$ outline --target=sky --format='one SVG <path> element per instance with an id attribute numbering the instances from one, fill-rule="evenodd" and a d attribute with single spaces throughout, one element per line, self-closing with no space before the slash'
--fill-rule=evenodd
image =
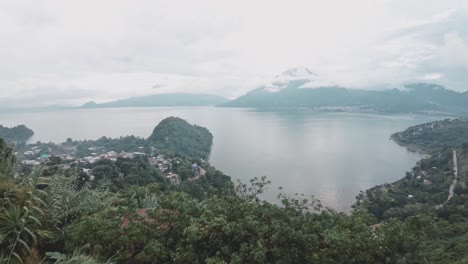
<path id="1" fill-rule="evenodd" d="M 468 91 L 468 0 L 364 0 L 349 1 L 341 0 L 238 0 L 234 1 L 212 0 L 156 0 L 44 1 L 2 0 L 0 4 L 0 104 L 4 107 L 21 107 L 55 105 L 79 105 L 88 101 L 104 102 L 116 99 L 160 93 L 208 93 L 235 98 L 271 80 L 274 76 L 291 67 L 304 66 L 324 79 L 344 87 L 364 89 L 380 89 L 396 87 L 413 82 L 427 82 L 440 84 L 457 91 Z"/>

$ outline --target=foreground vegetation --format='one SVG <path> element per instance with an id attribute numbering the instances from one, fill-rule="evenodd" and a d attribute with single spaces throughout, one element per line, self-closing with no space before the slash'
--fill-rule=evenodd
<path id="1" fill-rule="evenodd" d="M 0 139 L 0 263 L 468 263 L 468 226 L 464 183 L 468 174 L 468 144 L 463 144 L 456 149 L 459 154 L 460 182 L 452 199 L 442 207 L 437 206 L 446 200 L 453 170 L 451 149 L 436 153 L 418 163 L 403 179 L 395 183 L 378 186 L 360 194 L 352 212 L 346 214 L 323 208 L 318 200 L 298 194 L 291 196 L 280 191 L 278 205 L 261 201 L 260 196 L 270 184 L 265 177 L 252 179 L 248 184 L 240 183 L 234 184 L 222 173 L 208 166 L 206 174 L 196 179 L 190 177 L 191 158 L 179 158 L 172 169 L 184 179 L 180 185 L 172 185 L 141 156 L 130 159 L 120 158 L 113 162 L 104 160 L 85 166 L 78 164 L 67 167 L 58 160 L 53 158 L 43 165 L 32 168 L 20 165 L 6 143 Z M 424 184 L 426 179 L 432 184 Z"/>
<path id="2" fill-rule="evenodd" d="M 420 214 L 403 220 L 393 219 L 385 220 L 378 229 L 371 225 L 379 222 L 374 216 L 362 210 L 355 210 L 351 216 L 323 208 L 316 199 L 280 194 L 281 206 L 260 201 L 259 196 L 269 184 L 265 178 L 254 179 L 248 184 L 239 184 L 234 187 L 229 182 L 217 186 L 214 175 L 177 186 L 155 181 L 149 184 L 127 184 L 121 188 L 111 185 L 109 181 L 100 181 L 94 186 L 75 175 L 57 171 L 51 174 L 53 166 L 46 166 L 15 178 L 6 170 L 2 170 L 0 187 L 2 195 L 0 226 L 2 257 L 5 263 L 221 263 L 433 263 L 462 261 L 466 243 L 455 244 L 445 232 L 459 232 L 467 229 L 463 218 L 446 220 L 436 218 L 434 214 Z M 12 160 L 8 158 L 2 160 L 9 164 Z M 443 254 L 449 247 L 454 249 Z M 18 166 L 13 166 L 18 174 Z M 140 214 L 143 208 L 146 214 Z"/>
<path id="3" fill-rule="evenodd" d="M 249 185 L 241 184 L 234 187 L 228 183 L 218 187 L 206 178 L 190 182 L 190 186 L 171 186 L 160 181 L 145 185 L 129 185 L 114 191 L 103 182 L 95 186 L 84 183 L 75 175 L 67 175 L 59 172 L 46 176 L 47 167 L 14 178 L 9 172 L 1 171 L 1 184 L 2 202 L 0 222 L 2 257 L 8 262 L 38 263 L 42 261 L 53 263 L 77 263 L 66 259 L 87 258 L 89 263 L 115 262 L 120 263 L 291 263 L 393 263 L 397 259 L 408 262 L 421 257 L 422 249 L 418 241 L 427 235 L 422 226 L 432 221 L 431 217 L 416 217 L 403 221 L 391 220 L 377 230 L 369 226 L 376 221 L 369 213 L 356 212 L 351 216 L 321 208 L 319 202 L 312 198 L 280 196 L 282 207 L 261 201 L 258 196 L 269 184 L 265 178 L 251 180 Z M 61 262 L 54 261 L 53 256 L 59 257 Z"/>

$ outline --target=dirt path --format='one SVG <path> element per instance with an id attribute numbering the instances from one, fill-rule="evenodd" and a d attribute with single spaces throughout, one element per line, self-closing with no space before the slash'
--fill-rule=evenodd
<path id="1" fill-rule="evenodd" d="M 454 193 L 454 189 L 457 183 L 458 179 L 458 169 L 457 154 L 455 150 L 453 150 L 453 155 L 454 171 L 455 179 L 453 180 L 449 190 L 449 194 L 448 198 L 446 202 L 447 202 L 452 198 Z"/>
<path id="2" fill-rule="evenodd" d="M 457 155 L 456 150 L 453 150 L 453 164 L 454 176 L 455 176 L 449 189 L 449 194 L 447 200 L 443 203 L 434 207 L 437 209 L 441 208 L 441 207 L 451 200 L 454 194 L 454 189 L 458 181 L 458 166 Z"/>

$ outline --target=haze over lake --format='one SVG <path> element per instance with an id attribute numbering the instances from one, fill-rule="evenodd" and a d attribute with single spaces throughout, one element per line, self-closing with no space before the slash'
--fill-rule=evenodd
<path id="1" fill-rule="evenodd" d="M 379 115 L 340 113 L 267 112 L 244 109 L 205 107 L 80 109 L 40 112 L 13 112 L 1 113 L 0 124 L 7 126 L 24 124 L 34 130 L 35 134 L 31 141 L 54 142 L 63 142 L 69 137 L 75 139 L 96 139 L 102 136 L 117 137 L 128 135 L 148 137 L 156 125 L 163 119 L 170 116 L 180 117 L 192 123 L 206 127 L 214 134 L 214 143 L 210 160 L 212 164 L 235 180 L 239 179 L 245 182 L 256 176 L 267 176 L 273 183 L 268 192 L 263 197 L 272 202 L 277 202 L 278 187 L 282 186 L 285 192 L 312 194 L 321 200 L 324 205 L 342 211 L 348 210 L 359 192 L 375 185 L 400 179 L 423 156 L 409 151 L 388 139 L 391 134 L 413 125 L 440 119 L 436 117 L 417 115 Z"/>

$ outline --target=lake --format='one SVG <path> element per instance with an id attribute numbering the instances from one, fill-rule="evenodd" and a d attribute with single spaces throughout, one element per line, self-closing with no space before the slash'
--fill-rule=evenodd
<path id="1" fill-rule="evenodd" d="M 151 134 L 154 127 L 163 119 L 170 116 L 180 117 L 192 123 L 206 127 L 214 134 L 214 143 L 210 160 L 213 165 L 236 180 L 246 182 L 252 177 L 265 175 L 272 181 L 272 185 L 263 198 L 272 202 L 277 202 L 278 187 L 282 186 L 286 193 L 303 193 L 320 199 L 324 205 L 340 211 L 347 211 L 355 201 L 355 197 L 360 191 L 382 183 L 399 180 L 423 155 L 410 152 L 391 141 L 389 137 L 392 133 L 403 130 L 410 126 L 443 118 L 439 117 L 418 115 L 380 115 L 349 113 L 308 113 L 291 111 L 287 112 L 264 112 L 246 109 L 203 107 L 162 107 L 157 108 L 74 109 L 39 112 L 0 112 L 0 124 L 7 126 L 24 124 L 34 130 L 35 134 L 31 141 L 54 142 L 63 142 L 69 137 L 76 139 L 96 139 L 102 136 L 117 137 L 128 135 L 147 137 Z"/>

